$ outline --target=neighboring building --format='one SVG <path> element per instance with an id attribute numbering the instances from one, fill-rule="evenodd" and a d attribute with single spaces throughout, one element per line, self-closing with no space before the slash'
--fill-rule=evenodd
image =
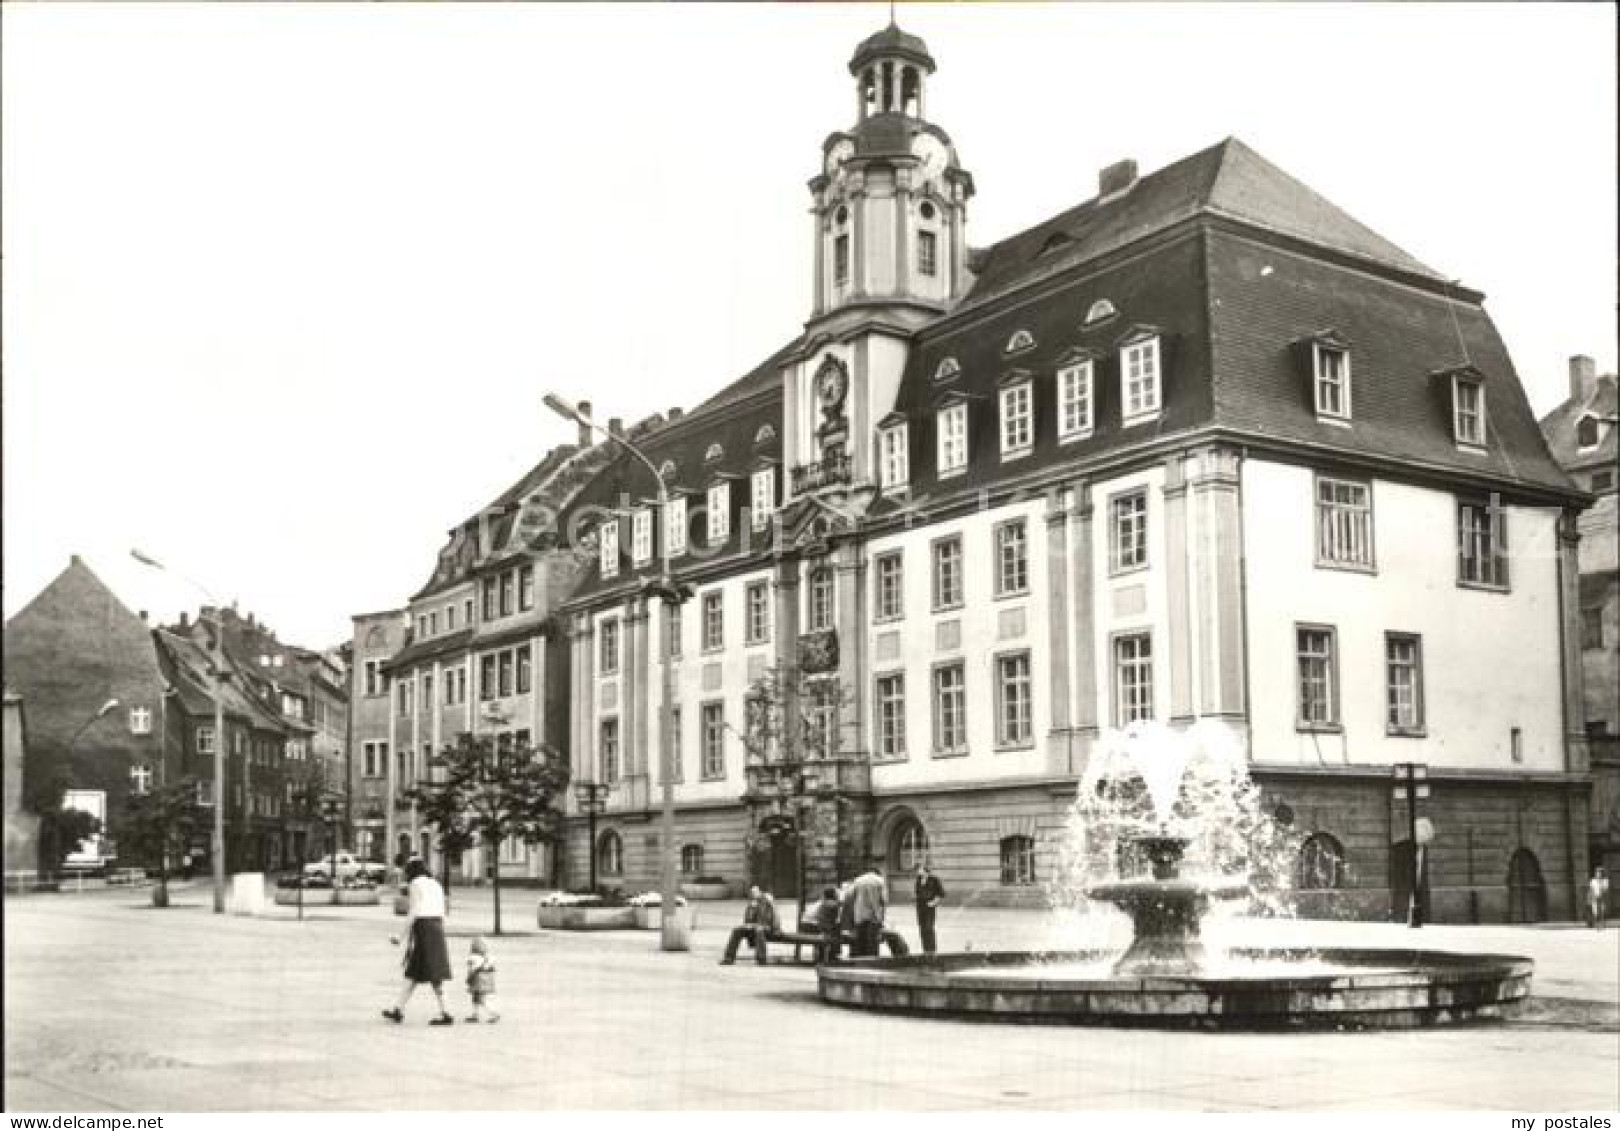
<path id="1" fill-rule="evenodd" d="M 4 874 L 9 884 L 12 878 L 25 879 L 36 875 L 38 866 L 38 817 L 23 806 L 23 769 L 27 742 L 26 723 L 22 700 L 7 687 L 4 693 L 0 748 L 4 761 L 3 793 L 4 805 Z"/>
<path id="2" fill-rule="evenodd" d="M 660 647 L 677 650 L 678 849 L 683 870 L 768 882 L 781 894 L 853 874 L 870 850 L 904 871 L 930 855 L 953 892 L 978 903 L 1037 902 L 1052 875 L 1074 788 L 1103 732 L 1138 719 L 1221 722 L 1244 744 L 1271 804 L 1307 836 L 1297 868 L 1311 906 L 1335 914 L 1404 915 L 1411 875 L 1406 803 L 1391 792 L 1395 763 L 1427 766 L 1430 913 L 1447 920 L 1571 917 L 1586 861 L 1587 761 L 1575 668 L 1573 520 L 1584 500 L 1550 456 L 1482 296 L 1418 262 L 1232 138 L 1144 177 L 1127 161 L 1102 170 L 1097 197 L 979 252 L 965 248 L 963 222 L 975 187 L 944 131 L 924 117 L 933 61 L 922 41 L 891 26 L 856 49 L 858 123 L 827 138 L 810 188 L 817 236 L 810 320 L 789 345 L 703 405 L 637 441 L 672 486 L 671 513 L 657 514 L 652 476 L 625 457 L 575 499 L 566 523 L 594 525 L 597 550 L 567 612 L 574 777 L 610 787 L 593 846 L 576 811 L 566 873 L 583 884 L 592 851 L 602 884 L 656 887 Z M 801 674 L 810 700 L 788 711 L 832 738 L 829 752 L 794 727 L 777 743 L 760 739 L 750 688 L 770 668 Z M 664 539 L 692 596 L 674 619 L 648 593 Z"/>
<path id="3" fill-rule="evenodd" d="M 1620 874 L 1620 569 L 1616 569 L 1620 541 L 1617 519 L 1620 503 L 1616 480 L 1620 478 L 1620 403 L 1615 374 L 1597 375 L 1593 358 L 1577 354 L 1569 359 L 1569 397 L 1540 422 L 1555 459 L 1596 499 L 1580 516 L 1578 617 L 1585 726 L 1590 740 L 1594 788 L 1591 832 L 1592 863 L 1607 862 L 1610 874 Z"/>
<path id="4" fill-rule="evenodd" d="M 406 846 L 396 846 L 392 830 L 398 823 L 411 838 L 409 805 L 400 808 L 397 791 L 391 792 L 390 785 L 400 777 L 392 769 L 390 685 L 386 664 L 404 646 L 406 622 L 404 609 L 354 615 L 349 690 L 349 806 L 348 823 L 353 832 L 353 850 L 364 859 L 387 861 Z"/>

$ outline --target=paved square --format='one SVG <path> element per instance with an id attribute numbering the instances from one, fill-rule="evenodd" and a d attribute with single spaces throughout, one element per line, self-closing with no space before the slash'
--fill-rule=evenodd
<path id="1" fill-rule="evenodd" d="M 386 940 L 397 924 L 388 908 L 322 908 L 300 923 L 283 907 L 260 919 L 211 916 L 206 887 L 177 891 L 175 908 L 155 912 L 130 890 L 8 899 L 5 906 L 6 1104 L 8 1111 L 411 1110 L 1045 1110 L 1282 1111 L 1430 1110 L 1609 1111 L 1620 1109 L 1620 930 L 1570 927 L 1428 927 L 1421 936 L 1390 924 L 1247 921 L 1233 932 L 1269 945 L 1374 945 L 1524 954 L 1537 960 L 1534 1000 L 1516 1021 L 1417 1032 L 1169 1033 L 893 1017 L 821 1005 L 810 967 L 715 965 L 738 904 L 703 904 L 691 954 L 660 954 L 654 932 L 544 933 L 533 927 L 534 892 L 506 893 L 507 924 L 521 933 L 490 940 L 500 969 L 500 1024 L 430 1029 L 431 994 L 413 999 L 402 1027 L 378 1016 L 396 991 L 399 953 Z M 1059 942 L 1047 917 L 1025 912 L 957 908 L 941 916 L 942 947 L 1029 948 Z M 449 926 L 454 961 L 491 922 L 487 892 L 456 892 Z M 467 1014 L 465 989 L 448 989 L 453 1013 Z"/>

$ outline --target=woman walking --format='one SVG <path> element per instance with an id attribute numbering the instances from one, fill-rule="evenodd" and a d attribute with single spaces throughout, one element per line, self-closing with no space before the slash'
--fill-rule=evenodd
<path id="1" fill-rule="evenodd" d="M 441 985 L 452 977 L 443 926 L 445 901 L 443 889 L 420 859 L 414 857 L 405 866 L 408 896 L 407 935 L 403 986 L 396 1006 L 382 1011 L 384 1017 L 396 1023 L 403 1022 L 403 1009 L 417 985 L 425 982 L 430 984 L 438 1002 L 439 1016 L 429 1023 L 438 1027 L 454 1024 L 445 1006 Z M 399 935 L 391 940 L 398 943 Z"/>

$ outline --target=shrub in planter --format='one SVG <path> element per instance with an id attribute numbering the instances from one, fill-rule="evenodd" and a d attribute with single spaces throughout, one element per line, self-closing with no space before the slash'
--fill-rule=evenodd
<path id="1" fill-rule="evenodd" d="M 543 928 L 573 930 L 624 929 L 636 927 L 636 908 L 626 905 L 622 891 L 614 890 L 605 896 L 597 893 L 556 892 L 543 897 L 537 904 L 537 924 Z"/>
<path id="2" fill-rule="evenodd" d="M 681 895 L 691 900 L 719 900 L 729 898 L 730 886 L 722 876 L 700 875 L 691 880 L 682 882 L 679 886 Z"/>
<path id="3" fill-rule="evenodd" d="M 641 930 L 660 929 L 662 916 L 662 897 L 660 892 L 645 892 L 632 897 L 628 901 L 629 906 L 634 908 L 636 924 Z M 684 896 L 676 895 L 677 914 L 688 905 Z"/>

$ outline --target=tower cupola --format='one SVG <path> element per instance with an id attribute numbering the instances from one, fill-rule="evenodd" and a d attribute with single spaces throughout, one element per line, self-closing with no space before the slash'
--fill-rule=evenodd
<path id="1" fill-rule="evenodd" d="M 870 37 L 858 46 L 848 67 L 857 80 L 858 120 L 863 121 L 877 114 L 896 113 L 919 119 L 925 117 L 925 80 L 935 69 L 935 63 L 921 38 L 902 31 L 894 23 Z"/>

